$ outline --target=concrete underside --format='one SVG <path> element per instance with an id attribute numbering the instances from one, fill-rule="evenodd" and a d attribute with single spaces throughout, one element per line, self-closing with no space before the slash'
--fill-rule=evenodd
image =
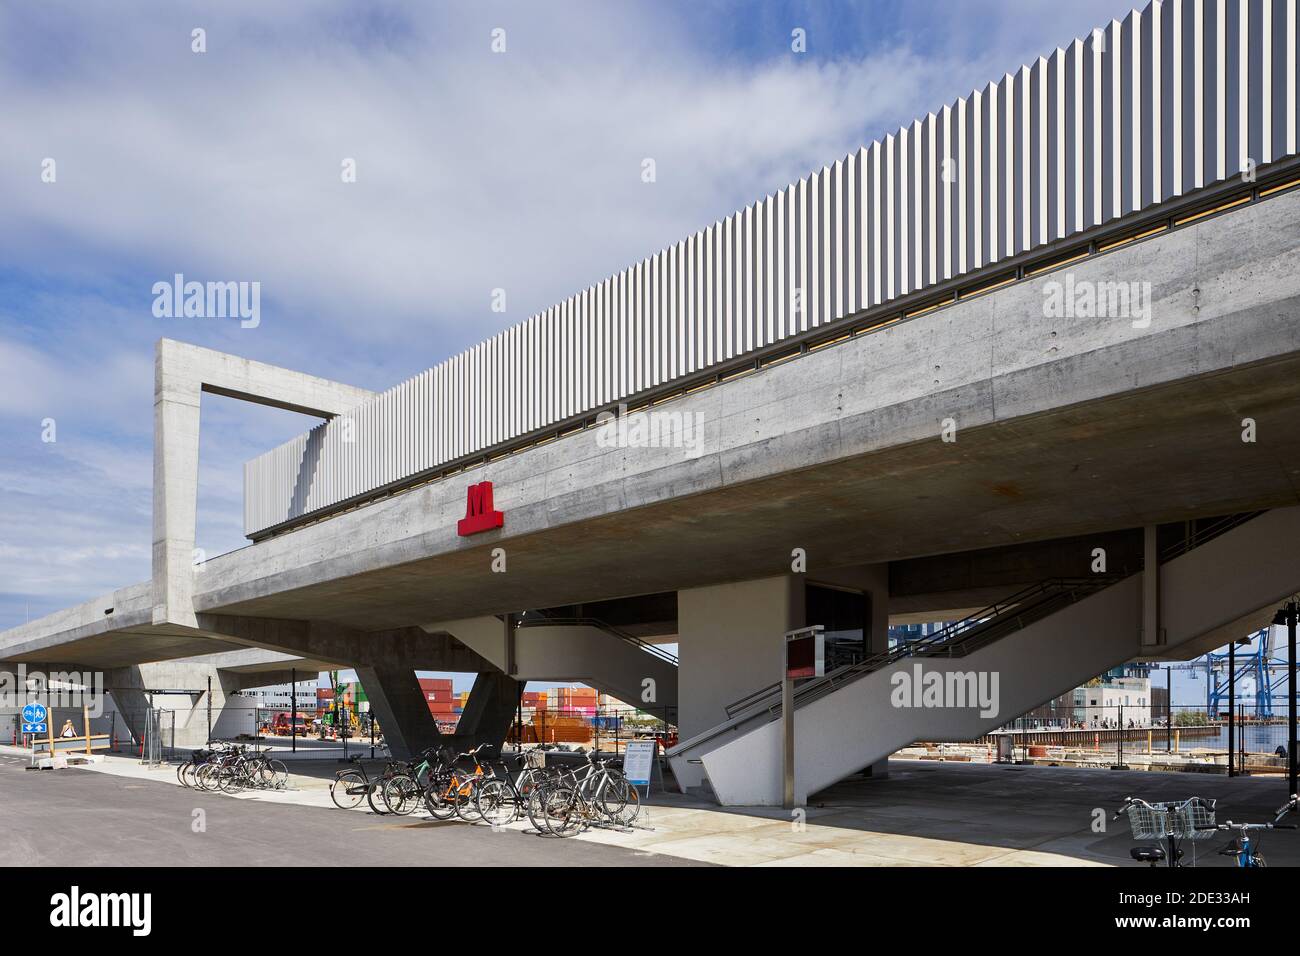
<path id="1" fill-rule="evenodd" d="M 365 631 L 770 576 L 789 572 L 792 548 L 807 549 L 809 579 L 823 569 L 1078 535 L 1300 503 L 1300 271 L 1300 195 L 1289 194 L 1070 266 L 1075 281 L 1138 281 L 1152 284 L 1152 323 L 1138 329 L 1126 318 L 1044 318 L 1044 282 L 1062 280 L 1063 272 L 1038 277 L 665 404 L 662 409 L 702 416 L 704 441 L 698 457 L 678 449 L 601 448 L 593 432 L 575 434 L 207 562 L 194 584 L 198 612 L 334 622 Z M 0 659 L 51 659 L 52 644 L 81 663 L 155 630 L 126 627 L 102 648 L 92 642 L 119 625 L 87 620 L 71 631 L 48 618 L 0 636 Z M 462 540 L 455 535 L 467 484 L 491 478 L 507 520 L 504 529 Z M 508 552 L 508 574 L 492 573 L 490 551 L 499 546 Z M 940 441 L 941 422 L 951 416 L 959 426 L 956 443 Z M 1255 419 L 1258 441 L 1242 442 L 1242 419 Z"/>

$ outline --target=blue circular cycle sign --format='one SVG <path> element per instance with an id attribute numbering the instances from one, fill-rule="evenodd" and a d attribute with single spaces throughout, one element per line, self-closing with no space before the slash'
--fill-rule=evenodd
<path id="1" fill-rule="evenodd" d="M 31 723 L 41 723 L 45 721 L 47 717 L 47 709 L 43 704 L 37 703 L 30 703 L 25 705 L 22 711 L 22 718 L 24 722 Z"/>

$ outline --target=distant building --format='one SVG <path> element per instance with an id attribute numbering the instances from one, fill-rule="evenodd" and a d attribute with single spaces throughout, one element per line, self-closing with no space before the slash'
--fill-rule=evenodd
<path id="1" fill-rule="evenodd" d="M 1167 693 L 1164 687 L 1152 688 L 1150 678 L 1143 676 L 1113 676 L 1107 675 L 1097 683 L 1075 688 L 1032 710 L 1009 726 L 1017 728 L 1027 723 L 1030 728 L 1078 728 L 1101 729 L 1121 726 L 1149 727 L 1162 722 L 1167 712 Z"/>
<path id="2" fill-rule="evenodd" d="M 1150 727 L 1152 715 L 1150 679 L 1146 677 L 1121 677 L 1075 690 L 1076 700 L 1082 697 L 1084 726 L 1088 728 L 1123 727 Z"/>
<path id="3" fill-rule="evenodd" d="M 288 711 L 294 707 L 294 695 L 296 689 L 296 709 L 300 711 L 316 711 L 318 704 L 318 678 L 296 682 L 296 686 L 287 682 L 260 688 L 240 691 L 240 695 L 258 709 Z"/>

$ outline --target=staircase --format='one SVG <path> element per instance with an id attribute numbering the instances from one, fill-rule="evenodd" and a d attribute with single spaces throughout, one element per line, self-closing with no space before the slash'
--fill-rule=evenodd
<path id="1" fill-rule="evenodd" d="M 1287 508 L 1228 521 L 1164 559 L 1160 567 L 1163 646 L 1141 645 L 1142 574 L 1116 579 L 1043 581 L 927 638 L 840 668 L 800 686 L 795 695 L 796 800 L 802 804 L 812 794 L 918 740 L 968 740 L 994 729 L 1047 700 L 1131 659 L 1194 655 L 1254 629 L 1300 585 L 1300 508 Z M 668 755 L 679 780 L 698 776 L 698 767 L 723 805 L 779 805 L 782 800 L 780 685 L 769 685 L 730 705 L 725 722 L 670 749 Z M 944 688 L 972 687 L 971 679 L 996 689 L 997 711 L 946 700 L 943 706 L 920 706 L 900 689 L 919 679 L 941 680 Z"/>

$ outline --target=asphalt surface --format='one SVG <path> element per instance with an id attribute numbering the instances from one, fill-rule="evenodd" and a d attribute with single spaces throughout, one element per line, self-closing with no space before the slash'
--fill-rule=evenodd
<path id="1" fill-rule="evenodd" d="M 415 819 L 396 822 L 366 813 L 240 800 L 171 785 L 80 770 L 30 771 L 22 758 L 0 757 L 0 866 L 318 866 L 325 862 L 346 860 L 350 866 L 700 866 L 693 861 L 572 839 L 543 838 L 514 830 L 493 831 L 490 827 Z M 201 810 L 205 829 L 195 833 L 196 810 Z"/>

